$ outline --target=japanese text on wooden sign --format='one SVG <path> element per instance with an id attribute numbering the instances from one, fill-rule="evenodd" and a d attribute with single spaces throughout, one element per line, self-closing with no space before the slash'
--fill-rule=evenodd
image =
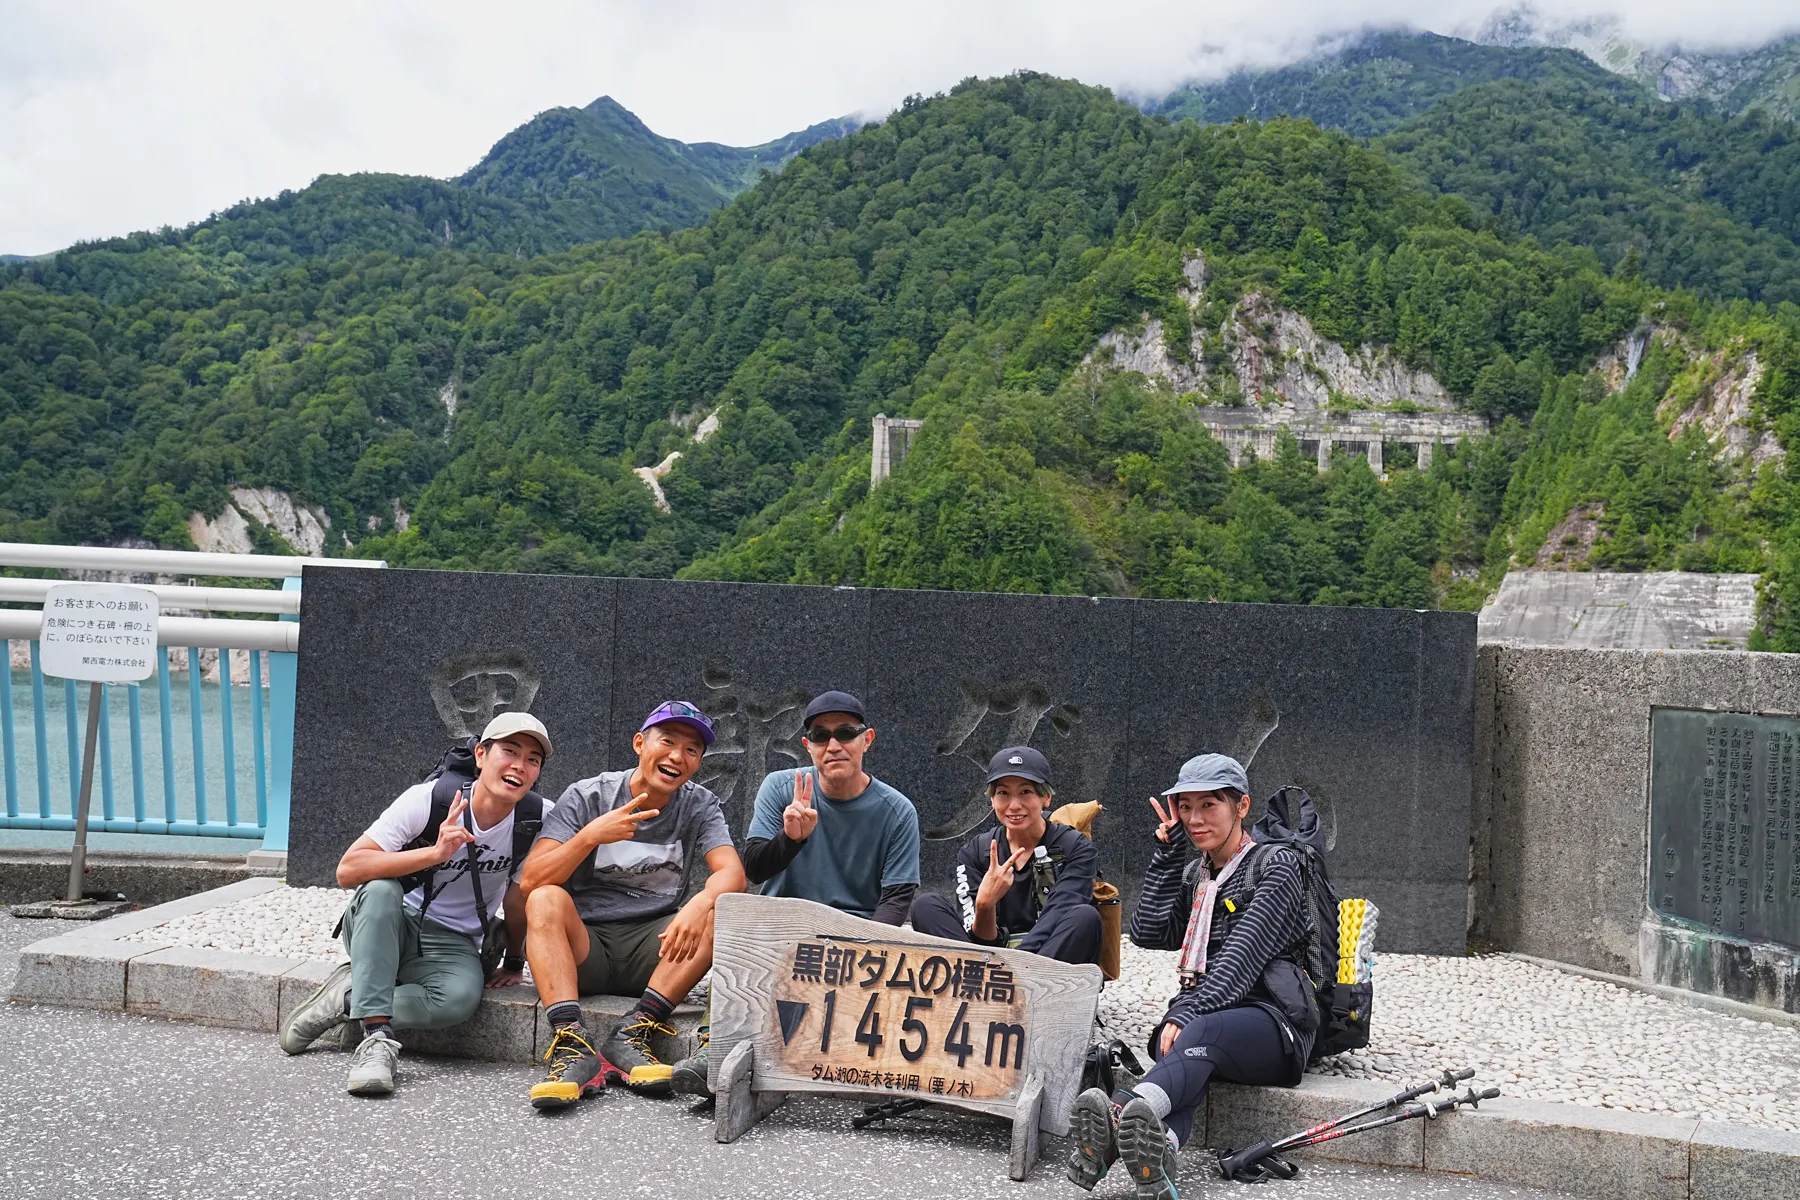
<path id="1" fill-rule="evenodd" d="M 963 955 L 912 945 L 820 936 L 797 942 L 776 980 L 771 1016 L 782 1046 L 781 1070 L 791 1075 L 844 1086 L 959 1099 L 988 1100 L 1014 1098 L 1022 1082 L 1028 1020 L 1024 995 L 1009 964 L 981 956 L 978 947 Z"/>
<path id="2" fill-rule="evenodd" d="M 115 584 L 69 583 L 51 587 L 44 598 L 39 638 L 42 672 L 53 677 L 94 682 L 126 682 L 145 679 L 156 672 L 159 608 L 156 593 L 146 588 Z"/>

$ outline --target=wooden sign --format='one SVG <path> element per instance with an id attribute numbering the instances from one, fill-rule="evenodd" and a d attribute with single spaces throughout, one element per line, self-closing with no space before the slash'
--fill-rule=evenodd
<path id="1" fill-rule="evenodd" d="M 785 976 L 777 975 L 770 1018 L 781 1041 L 780 1061 L 783 1072 L 841 1085 L 843 1089 L 909 1093 L 928 1099 L 1014 1099 L 1023 1083 L 1028 1021 L 1025 998 L 1011 966 L 975 946 L 947 953 L 918 943 L 862 941 L 822 935 L 795 941 L 790 949 Z"/>
<path id="2" fill-rule="evenodd" d="M 924 936 L 801 900 L 734 894 L 720 897 L 715 913 L 710 1069 L 717 1098 L 716 1137 L 732 1142 L 793 1092 L 857 1093 L 873 1100 L 912 1098 L 995 1114 L 1014 1121 L 1012 1177 L 1022 1179 L 1037 1155 L 1037 1133 L 1066 1134 L 1086 1050 L 1092 1041 L 1102 976 L 1097 966 L 1064 964 L 1038 955 Z"/>

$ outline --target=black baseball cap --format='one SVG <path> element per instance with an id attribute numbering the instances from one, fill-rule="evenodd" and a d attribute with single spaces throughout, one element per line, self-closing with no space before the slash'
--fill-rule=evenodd
<path id="1" fill-rule="evenodd" d="M 811 701 L 805 711 L 803 725 L 810 725 L 814 718 L 822 714 L 837 712 L 852 715 L 865 724 L 867 720 L 862 703 L 858 698 L 848 692 L 832 690 L 820 694 Z"/>
<path id="2" fill-rule="evenodd" d="M 986 783 L 990 785 L 1001 779 L 1009 776 L 1021 778 L 1043 785 L 1049 785 L 1050 766 L 1042 753 L 1027 746 L 1002 748 L 990 761 Z"/>

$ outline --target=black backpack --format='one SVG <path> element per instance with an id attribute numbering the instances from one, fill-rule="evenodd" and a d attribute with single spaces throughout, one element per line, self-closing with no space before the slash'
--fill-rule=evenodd
<path id="1" fill-rule="evenodd" d="M 1314 802 L 1303 788 L 1290 784 L 1269 797 L 1264 815 L 1251 830 L 1251 838 L 1260 845 L 1287 847 L 1300 860 L 1309 906 L 1309 929 L 1304 967 L 1313 984 L 1321 1021 L 1311 1051 L 1310 1062 L 1369 1044 L 1373 996 L 1370 954 L 1358 954 L 1359 946 L 1371 951 L 1379 910 L 1366 900 L 1341 898 L 1331 885 L 1324 860 L 1325 838 Z M 1256 885 L 1264 855 L 1252 854 L 1250 884 Z M 1340 934 L 1347 932 L 1356 940 L 1340 946 Z"/>
<path id="2" fill-rule="evenodd" d="M 471 791 L 477 772 L 473 752 L 478 739 L 470 737 L 447 750 L 435 768 L 424 776 L 425 781 L 434 781 L 430 810 L 425 827 L 402 849 L 411 850 L 433 845 L 457 795 Z M 545 798 L 535 791 L 529 791 L 514 808 L 511 866 L 521 863 L 541 831 Z M 422 889 L 421 916 L 425 913 L 436 894 L 432 884 L 439 867 L 433 866 L 401 878 L 404 890 Z M 476 893 L 477 909 L 482 923 L 484 947 L 493 940 L 479 872 L 475 867 L 475 847 L 468 847 L 471 880 Z M 465 809 L 464 822 L 472 829 L 472 819 Z"/>

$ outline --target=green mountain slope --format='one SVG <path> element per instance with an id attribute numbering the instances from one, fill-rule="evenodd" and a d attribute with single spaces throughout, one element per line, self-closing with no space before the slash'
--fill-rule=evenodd
<path id="1" fill-rule="evenodd" d="M 1792 125 L 1758 111 L 1729 119 L 1707 103 L 1672 103 L 1571 49 L 1481 44 L 1408 30 L 1367 33 L 1343 48 L 1273 71 L 1240 72 L 1219 83 L 1183 89 L 1151 107 L 1165 115 L 1215 121 L 1288 113 L 1361 135 L 1385 134 L 1384 148 L 1436 190 L 1464 195 L 1511 227 L 1545 241 L 1591 247 L 1609 270 L 1625 259 L 1659 285 L 1689 287 L 1712 296 L 1744 295 L 1773 302 L 1800 298 L 1800 143 Z"/>
<path id="2" fill-rule="evenodd" d="M 690 145 L 658 136 L 608 97 L 584 109 L 551 109 L 504 137 L 472 171 L 453 181 L 387 174 L 323 175 L 306 188 L 234 206 L 187 227 L 81 244 L 59 253 L 0 269 L 0 279 L 17 278 L 56 291 L 94 295 L 112 304 L 176 291 L 184 305 L 211 303 L 308 260 L 380 252 L 408 257 L 449 248 L 526 257 L 648 229 L 692 226 L 801 148 L 855 128 L 854 119 L 823 122 L 760 147 L 737 148 L 708 143 Z"/>
<path id="3" fill-rule="evenodd" d="M 1300 120 L 1172 125 L 1075 83 L 1025 73 L 910 102 L 883 124 L 811 146 L 698 226 L 525 258 L 446 249 L 314 259 L 230 294 L 185 305 L 179 275 L 157 293 L 114 303 L 17 280 L 0 290 L 0 538 L 185 543 L 189 513 L 218 514 L 236 485 L 279 488 L 331 517 L 335 551 L 377 555 L 404 565 L 1410 606 L 1474 604 L 1508 562 L 1556 552 L 1570 511 L 1585 511 L 1588 563 L 1782 570 L 1799 538 L 1782 462 L 1800 422 L 1800 308 L 1712 303 L 1517 234 L 1460 198 L 1436 194 L 1379 149 Z M 1433 374 L 1454 404 L 1507 418 L 1492 438 L 1440 453 L 1423 473 L 1395 457 L 1385 483 L 1352 455 L 1321 471 L 1286 437 L 1270 460 L 1236 467 L 1197 422 L 1199 402 L 1261 404 L 1270 396 L 1223 384 L 1226 365 L 1251 349 L 1232 329 L 1247 311 L 1316 331 L 1315 336 Z M 1158 356 L 1198 382 L 1185 391 L 1093 361 L 1102 334 L 1150 334 Z M 890 481 L 870 490 L 868 417 L 879 411 L 924 419 L 912 454 Z M 1648 335 L 1641 368 L 1626 380 L 1621 345 Z M 1307 353 L 1251 379 L 1319 370 Z M 633 471 L 658 465 L 667 511 Z M 1735 428 L 1760 448 L 1733 458 L 1722 445 Z M 1776 602 L 1770 634 L 1789 636 Z"/>
<path id="4" fill-rule="evenodd" d="M 753 183 L 759 171 L 775 169 L 808 145 L 853 131 L 859 123 L 851 118 L 824 122 L 759 147 L 738 148 L 711 143 L 689 144 L 658 136 L 610 97 L 602 97 L 583 109 L 559 108 L 542 113 L 501 140 L 456 184 L 487 196 L 507 198 L 547 208 L 563 238 L 542 250 L 561 249 L 583 242 L 630 235 L 644 228 L 691 226 Z"/>
<path id="5" fill-rule="evenodd" d="M 1559 47 L 1577 50 L 1602 67 L 1633 80 L 1667 100 L 1703 100 L 1727 115 L 1756 110 L 1778 121 L 1800 118 L 1800 34 L 1792 34 L 1741 51 L 1701 50 L 1636 41 L 1624 34 L 1617 18 L 1591 18 L 1562 23 L 1526 8 L 1494 15 L 1475 36 L 1480 43 L 1504 47 Z"/>
<path id="6" fill-rule="evenodd" d="M 1348 45 L 1273 70 L 1240 70 L 1220 82 L 1186 86 L 1147 106 L 1147 111 L 1177 119 L 1222 123 L 1241 117 L 1266 119 L 1280 115 L 1301 117 L 1363 137 L 1384 133 L 1463 88 L 1500 79 L 1519 78 L 1539 82 L 1578 80 L 1598 87 L 1637 91 L 1573 50 L 1478 45 L 1466 40 L 1407 30 L 1372 30 L 1354 38 Z"/>
<path id="7" fill-rule="evenodd" d="M 1621 83 L 1610 88 L 1578 80 L 1506 80 L 1463 88 L 1386 136 L 1380 146 L 1434 188 L 1468 197 L 1512 226 L 1547 241 L 1591 247 L 1609 269 L 1630 255 L 1635 267 L 1660 284 L 1688 287 L 1712 296 L 1746 296 L 1775 302 L 1800 299 L 1800 136 L 1791 123 L 1776 123 L 1757 113 L 1726 120 L 1685 105 L 1663 102 Z"/>

